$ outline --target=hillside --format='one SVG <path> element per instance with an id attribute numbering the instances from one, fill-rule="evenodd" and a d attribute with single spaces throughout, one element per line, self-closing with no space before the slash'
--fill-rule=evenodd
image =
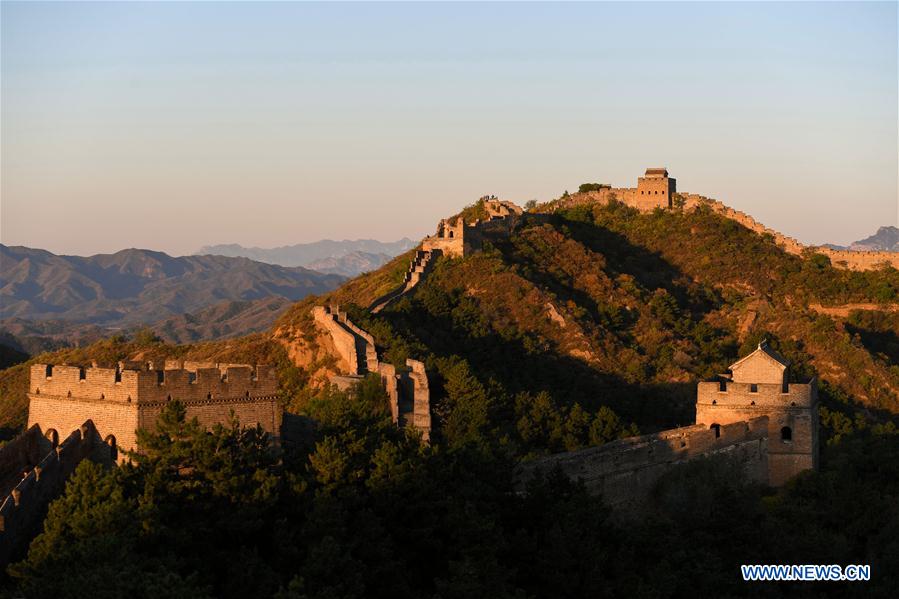
<path id="1" fill-rule="evenodd" d="M 641 214 L 622 205 L 580 206 L 550 214 L 534 214 L 510 237 L 496 236 L 487 250 L 458 260 L 442 259 L 417 290 L 375 317 L 360 309 L 399 281 L 409 258 L 403 256 L 378 271 L 354 279 L 321 300 L 344 305 L 358 324 L 373 334 L 387 359 L 400 365 L 409 355 L 426 361 L 439 397 L 437 412 L 445 427 L 455 420 L 456 401 L 445 382 L 463 369 L 481 384 L 479 406 L 464 408 L 470 425 L 474 409 L 480 419 L 478 433 L 506 439 L 522 451 L 558 450 L 587 442 L 586 432 L 566 442 L 561 431 L 578 419 L 591 421 L 602 407 L 612 408 L 625 428 L 630 422 L 647 431 L 691 422 L 696 381 L 721 372 L 741 354 L 765 337 L 794 363 L 795 377 L 820 377 L 825 427 L 857 413 L 874 421 L 899 413 L 899 365 L 897 361 L 895 320 L 891 315 L 899 288 L 899 272 L 891 268 L 861 272 L 833 268 L 826 256 L 809 253 L 800 257 L 783 251 L 770 236 L 760 235 L 708 209 Z M 286 313 L 278 325 L 285 344 L 303 347 L 310 302 L 303 302 Z"/>
<path id="2" fill-rule="evenodd" d="M 123 328 L 156 322 L 167 318 L 197 311 L 224 301 L 248 301 L 272 297 L 280 297 L 294 301 L 303 297 L 333 289 L 344 279 L 340 276 L 323 274 L 299 267 L 290 268 L 256 262 L 248 259 L 217 256 L 172 257 L 160 252 L 131 249 L 112 254 L 87 257 L 60 256 L 41 250 L 0 245 L 0 318 L 49 319 Z"/>
<path id="3" fill-rule="evenodd" d="M 254 435 L 237 429 L 207 431 L 177 419 L 177 401 L 138 466 L 103 474 L 99 468 L 80 467 L 25 561 L 9 572 L 50 596 L 71 595 L 71 578 L 103 581 L 122 559 L 107 548 L 125 546 L 136 577 L 116 577 L 122 596 L 162 579 L 187 596 L 380 596 L 467 597 L 472 595 L 549 597 L 725 595 L 824 596 L 825 587 L 783 583 L 747 587 L 736 574 L 741 563 L 871 563 L 873 572 L 896 572 L 897 423 L 899 378 L 899 272 L 892 269 L 857 271 L 833 268 L 825 255 L 785 253 L 774 241 L 710 210 L 641 213 L 613 203 L 529 215 L 511 235 L 491 235 L 483 250 L 460 259 L 440 258 L 414 290 L 375 315 L 362 308 L 403 280 L 412 251 L 321 296 L 305 298 L 285 311 L 270 332 L 210 343 L 169 346 L 144 333 L 32 358 L 32 362 L 83 364 L 168 357 L 276 364 L 283 406 L 316 422 L 302 431 L 315 437 L 277 458 Z M 695 460 L 661 478 L 647 515 L 631 520 L 614 514 L 585 488 L 553 473 L 522 490 L 515 485 L 516 462 L 692 421 L 697 379 L 716 374 L 764 338 L 793 362 L 794 378 L 821 377 L 821 467 L 776 490 L 747 483 L 728 459 Z M 430 448 L 393 426 L 380 381 L 372 376 L 352 394 L 321 386 L 339 364 L 329 337 L 314 329 L 309 309 L 322 302 L 338 302 L 376 339 L 383 358 L 400 365 L 408 355 L 426 362 L 435 427 Z M 20 428 L 25 417 L 28 363 L 0 371 L 0 433 L 7 437 Z M 883 575 L 862 588 L 889 597 L 890 578 Z M 822 583 L 841 597 L 845 583 Z"/>
<path id="4" fill-rule="evenodd" d="M 282 315 L 269 335 L 285 349 L 306 388 L 284 400 L 295 410 L 303 410 L 336 363 L 327 364 L 328 349 L 312 327 L 309 311 L 314 303 L 335 302 L 347 308 L 355 322 L 373 334 L 385 359 L 399 365 L 412 356 L 428 365 L 437 425 L 449 441 L 476 438 L 503 439 L 513 451 L 525 454 L 576 448 L 638 430 L 646 432 L 692 422 L 696 381 L 715 375 L 764 337 L 791 360 L 796 378 L 820 377 L 823 402 L 822 421 L 833 432 L 856 417 L 879 422 L 899 412 L 899 360 L 895 314 L 899 273 L 891 268 L 862 272 L 833 268 L 825 255 L 785 253 L 769 236 L 760 235 L 710 210 L 641 213 L 615 203 L 607 206 L 581 205 L 551 213 L 532 213 L 510 237 L 495 235 L 484 250 L 462 259 L 442 259 L 414 292 L 375 316 L 361 308 L 402 281 L 411 254 L 401 255 L 380 269 L 353 279 L 334 291 L 296 304 Z M 56 362 L 66 353 L 43 358 Z"/>

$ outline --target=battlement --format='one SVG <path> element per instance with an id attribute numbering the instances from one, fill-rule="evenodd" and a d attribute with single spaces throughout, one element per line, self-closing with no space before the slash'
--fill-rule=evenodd
<path id="1" fill-rule="evenodd" d="M 697 392 L 697 405 L 743 406 L 748 407 L 769 408 L 774 407 L 778 408 L 791 407 L 808 408 L 814 406 L 817 400 L 814 381 L 807 383 L 790 383 L 786 385 L 766 383 L 747 383 L 722 380 L 699 382 Z"/>
<path id="2" fill-rule="evenodd" d="M 30 395 L 88 400 L 129 403 L 158 403 L 177 399 L 184 402 L 199 402 L 227 398 L 253 398 L 277 395 L 278 382 L 273 367 L 259 365 L 254 368 L 248 365 L 199 363 L 167 361 L 164 369 L 156 370 L 150 362 L 146 369 L 83 367 L 62 365 L 36 364 L 31 367 Z"/>
<path id="3" fill-rule="evenodd" d="M 765 226 L 746 213 L 729 207 L 720 201 L 697 194 L 676 191 L 676 180 L 667 176 L 667 170 L 662 168 L 649 168 L 644 177 L 638 178 L 638 188 L 607 188 L 574 194 L 557 202 L 556 210 L 584 204 L 607 204 L 616 200 L 641 211 L 651 211 L 657 208 L 669 208 L 681 204 L 684 210 L 694 210 L 700 207 L 705 207 L 720 215 L 730 219 L 757 233 L 771 236 L 777 245 L 787 252 L 798 256 L 809 251 L 827 256 L 834 267 L 860 271 L 877 269 L 887 265 L 899 269 L 899 252 L 839 250 L 821 246 L 808 246 L 793 238 Z"/>
<path id="4" fill-rule="evenodd" d="M 47 443 L 46 451 L 36 464 L 29 464 L 26 472 L 0 503 L 0 566 L 4 565 L 14 553 L 21 550 L 39 530 L 40 520 L 48 503 L 62 491 L 65 482 L 80 461 L 87 457 L 98 444 L 98 435 L 92 422 L 88 420 L 71 432 L 61 444 Z M 39 427 L 33 426 L 23 436 L 29 440 L 33 437 L 43 440 Z M 8 450 L 4 447 L 0 454 Z"/>
<path id="5" fill-rule="evenodd" d="M 120 363 L 117 368 L 81 367 L 62 365 L 36 364 L 31 367 L 29 390 L 29 426 L 38 425 L 44 430 L 61 431 L 73 430 L 87 419 L 92 420 L 96 429 L 112 447 L 123 450 L 117 457 L 125 459 L 124 452 L 137 449 L 137 429 L 152 430 L 160 413 L 167 403 L 176 400 L 185 404 L 188 418 L 196 417 L 205 426 L 230 422 L 232 412 L 245 427 L 259 425 L 277 438 L 280 426 L 280 411 L 278 407 L 278 382 L 274 367 L 262 365 L 222 364 L 202 362 L 186 362 L 167 360 L 159 370 L 154 363 Z"/>
<path id="6" fill-rule="evenodd" d="M 569 478 L 582 480 L 589 491 L 602 495 L 610 505 L 619 506 L 637 503 L 648 496 L 659 477 L 676 465 L 700 457 L 721 454 L 731 455 L 737 459 L 743 469 L 743 475 L 759 482 L 768 482 L 767 443 L 769 428 L 767 415 L 727 424 L 715 429 L 700 424 L 620 440 L 584 450 L 551 455 L 522 465 L 519 480 L 524 483 L 539 471 L 545 473 L 558 467 Z"/>
<path id="7" fill-rule="evenodd" d="M 442 218 L 434 235 L 426 237 L 422 242 L 422 249 L 426 251 L 439 251 L 444 255 L 450 257 L 462 257 L 481 248 L 484 234 L 490 232 L 509 233 L 524 213 L 523 209 L 512 202 L 504 200 L 481 198 L 484 202 L 484 207 L 487 214 L 486 220 L 467 223 L 460 216 L 452 220 Z"/>
<path id="8" fill-rule="evenodd" d="M 429 392 L 429 386 L 424 364 L 418 360 L 406 359 L 406 369 L 398 371 L 396 367 L 389 363 L 383 362 L 379 364 L 379 373 L 387 393 L 392 419 L 399 427 L 412 427 L 421 432 L 424 441 L 429 442 L 432 422 L 431 418 Z"/>
<path id="9" fill-rule="evenodd" d="M 368 372 L 376 372 L 378 368 L 378 359 L 373 336 L 350 321 L 346 313 L 339 310 L 339 306 L 314 306 L 311 312 L 314 321 L 323 327 L 329 334 L 341 359 L 343 360 L 350 375 L 362 375 Z"/>

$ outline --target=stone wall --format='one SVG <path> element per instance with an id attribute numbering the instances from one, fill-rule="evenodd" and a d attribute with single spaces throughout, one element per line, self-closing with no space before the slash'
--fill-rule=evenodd
<path id="1" fill-rule="evenodd" d="M 760 234 L 767 234 L 774 238 L 775 242 L 788 253 L 800 255 L 805 251 L 810 251 L 827 256 L 834 267 L 856 270 L 874 270 L 887 265 L 899 269 L 899 252 L 836 250 L 821 246 L 807 246 L 795 239 L 782 234 L 775 230 L 766 227 L 747 214 L 729 207 L 719 201 L 696 194 L 678 194 L 684 200 L 684 209 L 694 209 L 700 206 L 706 206 L 718 214 L 734 220 L 749 229 Z"/>
<path id="2" fill-rule="evenodd" d="M 407 393 L 411 400 L 411 412 L 401 415 L 406 420 L 406 426 L 410 425 L 421 432 L 424 440 L 429 442 L 431 429 L 430 392 L 424 364 L 417 360 L 407 359 L 406 364 L 410 369 L 406 376 L 404 383 Z"/>
<path id="3" fill-rule="evenodd" d="M 676 191 L 676 180 L 667 176 L 650 175 L 651 168 L 649 169 L 646 176 L 638 178 L 638 184 L 637 189 L 633 195 L 633 200 L 639 209 L 645 211 L 650 211 L 656 208 L 671 208 L 674 195 Z"/>
<path id="4" fill-rule="evenodd" d="M 581 193 L 576 193 L 561 199 L 555 205 L 555 210 L 568 208 L 579 205 L 594 204 L 605 205 L 613 201 L 617 201 L 641 211 L 651 211 L 657 208 L 669 208 L 683 202 L 683 209 L 692 210 L 704 205 L 716 213 L 735 221 L 756 233 L 770 235 L 783 250 L 796 256 L 809 251 L 827 256 L 834 267 L 855 270 L 875 270 L 887 265 L 899 269 L 899 252 L 835 250 L 824 246 L 806 246 L 797 240 L 765 226 L 746 213 L 729 207 L 720 201 L 697 194 L 675 192 L 674 179 L 640 177 L 637 188 L 607 188 Z M 666 188 L 669 192 L 670 202 L 662 195 Z M 640 190 L 653 192 L 651 196 L 641 195 Z M 670 185 L 663 181 L 671 181 Z"/>
<path id="5" fill-rule="evenodd" d="M 148 369 L 92 368 L 39 364 L 31 366 L 30 394 L 37 396 L 73 397 L 127 404 L 137 402 L 157 403 L 177 399 L 187 402 L 194 401 L 203 401 L 211 398 L 268 396 L 277 394 L 278 384 L 274 368 L 267 366 L 231 365 L 213 365 L 209 367 L 201 362 L 202 367 L 193 370 L 183 369 L 152 369 L 152 363 Z M 167 365 L 178 363 L 169 361 Z"/>
<path id="6" fill-rule="evenodd" d="M 768 419 L 769 483 L 777 487 L 804 470 L 817 469 L 819 448 L 817 398 L 816 384 L 813 379 L 811 383 L 789 384 L 786 389 L 780 384 L 759 384 L 728 382 L 701 382 L 698 386 L 696 410 L 696 423 L 704 426 L 723 425 L 733 422 L 739 422 L 765 415 Z"/>
<path id="7" fill-rule="evenodd" d="M 369 310 L 374 314 L 378 313 L 385 308 L 391 303 L 397 299 L 408 293 L 417 286 L 424 277 L 432 264 L 436 251 L 430 251 L 418 250 L 413 257 L 402 282 L 397 288 L 378 298 L 369 306 Z"/>
<path id="8" fill-rule="evenodd" d="M 779 363 L 772 359 L 754 358 L 750 360 L 740 361 L 731 366 L 732 375 L 731 380 L 736 383 L 755 383 L 772 384 L 782 388 L 787 382 L 787 370 L 784 364 Z"/>
<path id="9" fill-rule="evenodd" d="M 472 223 L 465 223 L 463 219 L 459 217 L 452 221 L 445 219 L 440 221 L 437 231 L 434 235 L 426 237 L 422 242 L 422 249 L 426 251 L 439 251 L 444 255 L 451 258 L 464 256 L 481 249 L 485 236 L 494 233 L 508 234 L 514 229 L 523 214 L 523 210 L 512 202 L 497 200 L 488 200 L 484 202 L 488 218 L 483 221 L 478 220 Z"/>
<path id="10" fill-rule="evenodd" d="M 312 309 L 313 319 L 329 333 L 340 356 L 349 366 L 349 375 L 363 375 L 369 372 L 378 372 L 378 359 L 373 336 L 350 321 L 346 313 L 339 310 L 339 306 L 317 306 Z"/>
<path id="11" fill-rule="evenodd" d="M 137 445 L 137 437 L 136 432 L 139 426 L 138 406 L 134 403 L 127 403 L 106 400 L 74 398 L 30 394 L 28 426 L 38 426 L 45 431 L 54 430 L 62 436 L 67 432 L 79 428 L 82 423 L 89 419 L 95 423 L 96 430 L 103 440 L 112 437 L 120 452 L 119 458 L 124 459 L 124 451 L 136 449 Z"/>
<path id="12" fill-rule="evenodd" d="M 49 439 L 45 438 L 39 426 L 31 426 L 26 431 L 4 445 L 0 449 L 0 497 L 5 497 L 15 486 L 21 480 L 23 472 L 30 470 L 53 445 Z M 58 434 L 55 438 L 58 444 Z"/>
<path id="13" fill-rule="evenodd" d="M 278 384 L 274 369 L 266 366 L 229 365 L 167 361 L 165 370 L 133 369 L 82 368 L 66 366 L 36 365 L 32 367 L 29 397 L 29 426 L 39 425 L 43 430 L 63 433 L 77 428 L 89 418 L 100 435 L 120 450 L 118 459 L 125 459 L 124 452 L 137 449 L 137 428 L 153 429 L 158 415 L 169 401 L 178 400 L 186 406 L 188 418 L 196 417 L 206 427 L 229 422 L 233 412 L 244 426 L 260 425 L 277 440 L 279 436 L 281 412 L 278 403 Z"/>
<path id="14" fill-rule="evenodd" d="M 4 566 L 11 558 L 20 556 L 27 544 L 38 532 L 48 504 L 63 491 L 65 482 L 79 462 L 93 453 L 98 444 L 98 434 L 89 420 L 71 432 L 64 441 L 57 446 L 48 450 L 41 460 L 22 478 L 0 504 L 0 567 Z M 42 436 L 37 428 L 37 436 Z"/>
<path id="15" fill-rule="evenodd" d="M 388 398 L 392 419 L 399 427 L 412 427 L 422 433 L 422 439 L 426 442 L 430 441 L 431 427 L 430 395 L 428 380 L 424 364 L 419 361 L 408 359 L 406 363 L 407 368 L 398 371 L 392 364 L 382 362 L 379 370 Z"/>
<path id="16" fill-rule="evenodd" d="M 605 502 L 617 507 L 638 505 L 646 500 L 659 478 L 677 465 L 698 457 L 717 455 L 732 455 L 740 464 L 743 476 L 761 483 L 768 483 L 768 418 L 764 416 L 750 420 L 723 425 L 718 432 L 700 424 L 621 440 L 579 451 L 552 455 L 520 465 L 519 480 L 522 486 L 538 472 L 546 473 L 558 467 L 569 478 L 582 480 L 591 493 L 602 495 Z"/>

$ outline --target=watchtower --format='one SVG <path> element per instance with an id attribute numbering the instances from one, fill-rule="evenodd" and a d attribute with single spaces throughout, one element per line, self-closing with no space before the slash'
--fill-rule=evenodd
<path id="1" fill-rule="evenodd" d="M 756 350 L 731 365 L 729 374 L 721 375 L 717 381 L 699 382 L 696 409 L 696 422 L 714 429 L 717 433 L 723 425 L 765 415 L 769 417 L 768 451 L 769 483 L 777 487 L 801 471 L 818 468 L 818 406 L 816 381 L 813 377 L 808 383 L 789 383 L 789 362 L 763 341 Z"/>
<path id="2" fill-rule="evenodd" d="M 637 208 L 643 210 L 650 210 L 657 207 L 666 208 L 671 208 L 673 196 L 676 192 L 676 179 L 670 178 L 666 168 L 647 168 L 644 177 L 639 177 L 635 198 L 637 202 Z"/>

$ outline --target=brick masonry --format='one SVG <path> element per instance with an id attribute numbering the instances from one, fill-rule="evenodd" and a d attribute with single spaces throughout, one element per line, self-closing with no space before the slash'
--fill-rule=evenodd
<path id="1" fill-rule="evenodd" d="M 85 368 L 40 364 L 32 366 L 29 394 L 29 427 L 37 425 L 44 431 L 52 431 L 61 436 L 79 427 L 85 420 L 90 419 L 103 439 L 121 450 L 137 450 L 136 429 L 141 428 L 153 430 L 157 417 L 165 405 L 176 399 L 186 406 L 188 418 L 196 417 L 205 427 L 228 423 L 233 412 L 244 426 L 259 425 L 277 439 L 280 431 L 281 413 L 278 403 L 278 384 L 274 369 L 266 366 L 200 363 L 168 361 L 162 369 L 156 369 L 152 363 L 140 369 L 122 363 L 118 368 Z M 118 459 L 125 459 L 121 451 Z"/>
<path id="2" fill-rule="evenodd" d="M 761 483 L 779 486 L 801 472 L 818 468 L 818 408 L 816 380 L 801 384 L 788 383 L 788 363 L 763 343 L 755 351 L 731 366 L 731 372 L 716 381 L 700 382 L 697 389 L 696 425 L 634 437 L 579 451 L 553 455 L 523 464 L 518 477 L 522 485 L 538 471 L 546 472 L 557 467 L 570 478 L 583 480 L 589 490 L 602 495 L 612 506 L 645 501 L 659 477 L 676 465 L 700 456 L 729 455 L 738 463 L 743 475 Z"/>

